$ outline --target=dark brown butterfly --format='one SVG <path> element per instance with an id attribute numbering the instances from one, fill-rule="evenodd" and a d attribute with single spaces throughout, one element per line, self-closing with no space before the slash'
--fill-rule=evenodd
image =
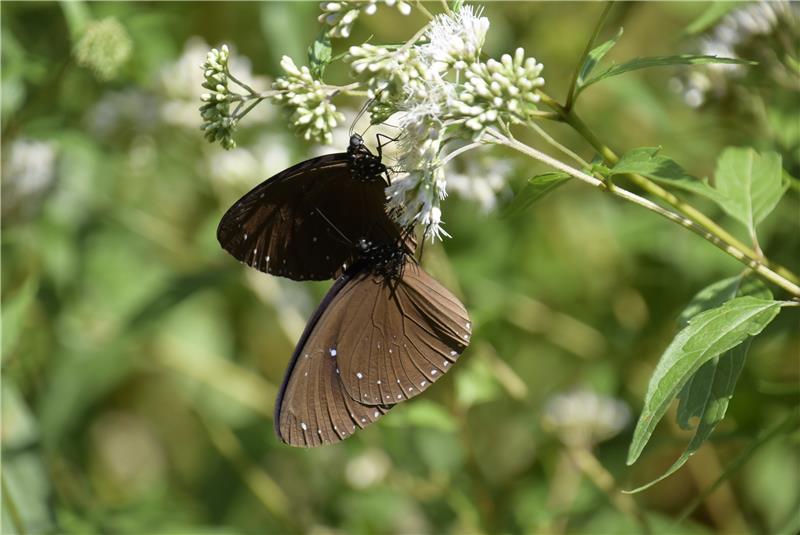
<path id="1" fill-rule="evenodd" d="M 471 334 L 471 324 L 466 310 L 459 300 L 429 275 L 417 264 L 407 247 L 394 242 L 375 244 L 361 239 L 358 244 L 361 256 L 335 283 L 316 310 L 299 341 L 288 367 L 276 402 L 275 415 L 275 431 L 282 441 L 293 446 L 310 447 L 337 442 L 377 420 L 395 404 L 421 393 L 448 371 L 469 343 Z"/>
<path id="2" fill-rule="evenodd" d="M 264 272 L 297 280 L 322 280 L 334 278 L 342 272 L 343 265 L 350 263 L 356 253 L 353 245 L 343 241 L 343 237 L 362 236 L 369 240 L 379 240 L 392 235 L 396 228 L 384 211 L 385 199 L 384 189 L 388 182 L 386 166 L 381 163 L 380 145 L 377 156 L 369 151 L 359 134 L 351 136 L 348 152 L 325 155 L 299 163 L 261 183 L 236 202 L 224 215 L 217 230 L 217 238 L 223 248 L 240 261 Z"/>

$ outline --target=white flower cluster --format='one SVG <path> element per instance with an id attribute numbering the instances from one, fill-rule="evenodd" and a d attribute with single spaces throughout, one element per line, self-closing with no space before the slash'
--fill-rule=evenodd
<path id="1" fill-rule="evenodd" d="M 507 176 L 512 170 L 512 166 L 506 161 L 482 155 L 478 158 L 467 159 L 460 171 L 449 172 L 447 180 L 448 188 L 462 198 L 471 200 L 477 203 L 482 212 L 488 213 L 496 208 L 498 201 L 498 197 L 510 192 L 507 185 Z"/>
<path id="2" fill-rule="evenodd" d="M 526 58 L 522 48 L 518 48 L 513 57 L 505 53 L 499 62 L 491 58 L 485 63 L 472 63 L 467 72 L 468 79 L 452 104 L 466 127 L 476 132 L 481 132 L 487 127 L 496 125 L 498 121 L 515 122 L 524 122 L 529 119 L 529 113 L 536 110 L 540 97 L 535 93 L 535 89 L 544 85 L 544 80 L 540 75 L 544 66 L 533 58 Z"/>
<path id="3" fill-rule="evenodd" d="M 411 93 L 418 99 L 426 98 L 428 90 L 431 86 L 431 78 L 434 74 L 422 60 L 417 47 L 406 47 L 399 50 L 393 50 L 369 44 L 350 47 L 347 56 L 353 75 L 365 84 L 368 96 L 372 101 L 368 108 L 374 124 L 382 122 L 397 110 L 393 103 L 407 98 Z"/>
<path id="4" fill-rule="evenodd" d="M 205 130 L 205 136 L 210 142 L 219 141 L 224 148 L 231 149 L 236 147 L 236 143 L 232 138 L 232 134 L 236 126 L 236 120 L 230 115 L 230 92 L 228 88 L 228 66 L 229 50 L 227 45 L 222 45 L 220 49 L 213 48 L 207 55 L 206 60 L 202 66 L 204 73 L 203 87 L 212 92 L 201 94 L 201 100 L 205 103 L 199 108 L 204 122 L 200 129 Z"/>
<path id="5" fill-rule="evenodd" d="M 434 239 L 448 235 L 442 229 L 440 201 L 447 195 L 442 156 L 448 143 L 462 139 L 479 140 L 486 129 L 530 120 L 539 100 L 536 89 L 544 85 L 544 79 L 540 76 L 543 66 L 533 58 L 526 58 L 523 50 L 518 48 L 513 56 L 504 54 L 500 60 L 482 61 L 480 56 L 490 22 L 471 6 L 464 6 L 456 13 L 438 15 L 430 24 L 421 43 L 410 43 L 398 49 L 367 44 L 350 48 L 347 58 L 355 75 L 364 80 L 374 101 L 370 108 L 373 123 L 382 121 L 395 112 L 403 113 L 400 123 L 403 135 L 397 169 L 403 172 L 388 190 L 389 204 L 399 223 L 405 225 L 417 223 L 425 226 L 427 235 Z"/>
<path id="6" fill-rule="evenodd" d="M 282 105 L 290 111 L 290 120 L 294 128 L 307 140 L 313 140 L 329 144 L 331 140 L 331 131 L 344 117 L 330 100 L 337 89 L 328 87 L 319 80 L 314 78 L 309 68 L 305 66 L 298 68 L 292 59 L 284 55 L 280 64 L 286 75 L 278 78 L 273 84 L 273 88 L 281 92 L 273 97 L 273 101 Z"/>
<path id="7" fill-rule="evenodd" d="M 440 15 L 426 33 L 428 42 L 421 46 L 424 55 L 429 58 L 432 67 L 440 72 L 453 68 L 460 71 L 466 69 L 469 64 L 478 61 L 490 24 L 488 19 L 480 16 L 480 12 L 476 13 L 468 4 L 452 16 Z"/>
<path id="8" fill-rule="evenodd" d="M 785 35 L 776 38 L 783 42 L 797 42 L 797 19 L 800 15 L 800 4 L 784 0 L 762 1 L 744 5 L 727 14 L 700 39 L 697 46 L 699 54 L 730 58 L 740 58 L 738 51 L 745 50 L 744 56 L 752 59 L 754 50 L 764 45 L 758 41 L 771 34 L 778 32 L 780 27 L 790 30 Z M 744 65 L 730 64 L 708 64 L 704 70 L 687 70 L 683 78 L 675 78 L 670 82 L 673 89 L 681 93 L 686 104 L 692 107 L 700 107 L 711 97 L 716 98 L 726 95 L 730 78 L 742 77 L 746 71 Z M 777 57 L 768 44 L 763 51 L 768 63 Z"/>
<path id="9" fill-rule="evenodd" d="M 345 38 L 349 37 L 353 24 L 361 14 L 371 15 L 375 13 L 377 9 L 378 0 L 361 0 L 359 1 L 343 1 L 321 2 L 320 7 L 323 12 L 319 17 L 319 22 L 331 26 L 328 32 L 328 36 L 332 38 Z M 411 10 L 411 5 L 403 0 L 383 0 L 383 3 L 388 6 L 396 6 L 399 11 L 404 15 L 408 15 Z"/>
<path id="10" fill-rule="evenodd" d="M 207 81 L 205 76 L 207 55 L 211 47 L 204 39 L 198 36 L 192 36 L 187 39 L 180 55 L 174 61 L 164 64 L 158 71 L 158 89 L 161 97 L 158 112 L 162 120 L 169 124 L 193 129 L 197 127 L 197 101 L 203 93 L 213 90 L 216 84 L 209 88 L 203 87 L 203 83 Z M 248 58 L 232 51 L 227 59 L 227 71 L 248 82 L 256 92 L 266 91 L 270 86 L 270 81 L 264 76 L 255 75 L 252 70 L 252 65 Z M 248 113 L 248 124 L 264 122 L 274 114 L 274 108 L 270 106 L 259 106 Z M 204 68 L 197 68 L 200 64 Z M 233 89 L 232 84 L 229 89 Z"/>
<path id="11" fill-rule="evenodd" d="M 30 211 L 34 208 L 32 205 L 34 200 L 39 197 L 55 182 L 57 153 L 56 149 L 52 143 L 24 138 L 13 141 L 8 148 L 8 153 L 2 162 L 3 212 L 12 211 L 19 209 Z M 4 145 L 4 156 L 7 149 Z"/>
<path id="12" fill-rule="evenodd" d="M 85 33 L 75 46 L 74 53 L 78 64 L 93 71 L 97 78 L 102 81 L 107 81 L 115 78 L 119 70 L 130 57 L 133 50 L 133 43 L 124 26 L 114 16 L 96 21 L 92 21 L 87 24 Z"/>
<path id="13" fill-rule="evenodd" d="M 425 233 L 433 239 L 440 239 L 444 236 L 450 237 L 441 227 L 442 223 L 440 202 L 446 197 L 446 181 L 440 160 L 442 125 L 433 115 L 426 116 L 423 120 L 419 120 L 412 114 L 407 114 L 400 124 L 405 133 L 400 140 L 400 155 L 396 168 L 406 171 L 387 188 L 387 206 L 389 213 L 394 214 L 399 224 L 405 228 L 419 222 L 425 229 Z"/>
<path id="14" fill-rule="evenodd" d="M 628 407 L 624 402 L 586 390 L 577 390 L 554 396 L 549 399 L 544 409 L 543 420 L 545 427 L 556 434 L 567 444 L 574 446 L 590 447 L 595 444 L 611 438 L 620 432 L 629 423 L 631 415 Z"/>

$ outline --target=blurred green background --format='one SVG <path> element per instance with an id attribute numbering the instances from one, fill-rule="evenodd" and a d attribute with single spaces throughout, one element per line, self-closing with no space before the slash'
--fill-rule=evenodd
<path id="1" fill-rule="evenodd" d="M 295 283 L 247 270 L 220 249 L 214 237 L 219 218 L 233 201 L 255 184 L 303 157 L 345 148 L 347 123 L 331 148 L 312 146 L 290 135 L 280 111 L 265 102 L 245 120 L 237 138 L 240 148 L 229 152 L 203 141 L 198 112 L 202 62 L 209 47 L 225 42 L 235 50 L 232 71 L 266 89 L 284 53 L 301 62 L 318 31 L 318 3 L 2 3 L 2 533 L 629 533 L 641 528 L 617 507 L 618 493 L 604 491 L 572 465 L 558 434 L 542 422 L 549 399 L 581 389 L 628 404 L 634 420 L 656 361 L 676 331 L 675 318 L 694 293 L 709 283 L 741 272 L 740 265 L 704 241 L 671 223 L 578 184 L 563 186 L 521 216 L 502 219 L 502 207 L 539 168 L 511 153 L 474 154 L 454 166 L 443 218 L 453 238 L 425 250 L 424 266 L 464 300 L 476 326 L 472 342 L 456 369 L 429 391 L 343 443 L 310 451 L 281 446 L 271 431 L 274 397 L 293 346 L 328 283 Z M 798 406 L 798 313 L 788 309 L 755 341 L 725 422 L 682 471 L 634 499 L 656 533 L 776 533 L 796 525 L 800 501 L 798 434 L 781 434 L 762 447 L 679 526 L 671 523 L 768 426 Z M 797 91 L 775 83 L 764 62 L 708 96 L 703 105 L 686 97 L 687 72 L 661 68 L 616 78 L 587 90 L 578 105 L 579 115 L 616 151 L 658 145 L 696 176 L 711 176 L 720 150 L 732 144 L 782 152 L 786 170 L 798 177 Z M 602 6 L 576 3 L 490 3 L 485 12 L 492 24 L 484 52 L 494 57 L 520 46 L 544 64 L 547 93 L 561 99 Z M 697 39 L 683 32 L 709 6 L 700 2 L 616 5 L 604 36 L 626 27 L 611 59 L 697 51 Z M 630 488 L 660 475 L 684 449 L 688 435 L 665 421 L 635 467 L 624 466 L 632 425 L 592 448 L 617 488 Z M 769 256 L 798 272 L 800 198 L 796 184 L 763 226 L 761 243 Z M 426 20 L 415 10 L 406 18 L 393 9 L 382 8 L 359 20 L 349 41 L 334 40 L 335 54 L 370 37 L 375 44 L 403 42 Z M 587 159 L 593 152 L 563 127 L 551 132 Z M 340 66 L 327 74 L 334 83 L 347 83 L 347 70 Z M 768 36 L 758 36 L 755 52 L 775 50 Z M 738 233 L 740 229 L 710 205 L 702 207 Z M 361 102 L 340 103 L 351 118 Z M 94 48 L 80 42 L 95 31 Z"/>

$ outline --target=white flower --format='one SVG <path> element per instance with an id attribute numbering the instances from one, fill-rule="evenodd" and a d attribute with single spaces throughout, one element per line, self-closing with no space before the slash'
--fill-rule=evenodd
<path id="1" fill-rule="evenodd" d="M 199 108 L 204 122 L 200 129 L 205 130 L 205 137 L 210 141 L 219 141 L 224 148 L 229 149 L 235 148 L 236 144 L 232 137 L 233 132 L 236 128 L 237 120 L 230 112 L 231 97 L 228 85 L 228 66 L 229 50 L 226 44 L 219 49 L 214 48 L 207 53 L 206 60 L 203 64 L 204 80 L 201 86 L 211 92 L 201 94 L 201 100 L 205 103 Z"/>
<path id="2" fill-rule="evenodd" d="M 133 50 L 133 43 L 125 27 L 115 17 L 109 17 L 104 19 L 91 21 L 87 23 L 85 32 L 74 48 L 74 53 L 78 64 L 93 71 L 96 77 L 102 81 L 108 81 L 116 77 L 119 70 L 129 59 Z"/>
<path id="3" fill-rule="evenodd" d="M 150 92 L 138 88 L 129 87 L 116 91 L 106 91 L 86 113 L 84 120 L 90 131 L 97 137 L 108 137 L 123 130 L 141 133 L 149 132 L 158 127 L 160 118 L 159 113 L 159 100 Z M 187 102 L 189 107 L 186 119 L 190 120 L 193 129 L 197 129 L 197 107 L 195 101 Z"/>
<path id="4" fill-rule="evenodd" d="M 399 142 L 400 155 L 395 168 L 402 173 L 387 189 L 388 208 L 402 227 L 420 223 L 425 228 L 425 234 L 433 240 L 449 235 L 443 230 L 440 203 L 446 196 L 446 181 L 440 158 L 442 125 L 434 115 L 427 115 L 416 110 L 411 110 L 401 119 L 400 126 L 404 133 Z"/>
<path id="5" fill-rule="evenodd" d="M 467 80 L 462 89 L 450 103 L 453 115 L 469 129 L 478 134 L 488 127 L 501 122 L 524 122 L 529 119 L 531 112 L 536 110 L 540 98 L 534 91 L 545 84 L 540 74 L 544 66 L 533 58 L 525 58 L 524 49 L 518 48 L 513 56 L 504 53 L 499 62 L 491 58 L 485 63 L 472 63 L 466 73 Z"/>
<path id="6" fill-rule="evenodd" d="M 348 462 L 345 469 L 346 479 L 353 487 L 363 489 L 381 482 L 387 475 L 391 467 L 391 462 L 387 455 L 378 449 L 370 449 L 354 458 Z"/>
<path id="7" fill-rule="evenodd" d="M 164 122 L 186 128 L 196 129 L 198 125 L 197 116 L 197 102 L 203 93 L 209 91 L 201 85 L 206 81 L 205 69 L 198 67 L 205 63 L 210 46 L 200 37 L 192 36 L 185 43 L 181 55 L 174 61 L 163 67 L 159 73 L 159 87 L 165 98 L 158 112 Z M 244 80 L 257 91 L 264 91 L 270 86 L 267 77 L 253 75 L 250 61 L 246 57 L 236 54 L 228 56 L 228 67 L 239 79 Z M 248 114 L 248 124 L 267 122 L 275 114 L 271 106 L 258 106 Z"/>
<path id="8" fill-rule="evenodd" d="M 785 60 L 776 56 L 772 46 L 762 36 L 775 33 L 775 40 L 788 42 L 797 38 L 796 21 L 800 13 L 800 4 L 783 0 L 776 1 L 762 1 L 743 5 L 727 14 L 698 41 L 697 46 L 699 54 L 730 58 L 741 57 L 737 50 L 744 50 L 746 57 L 756 59 L 766 67 L 762 71 L 774 76 L 781 72 L 793 72 L 793 66 L 781 64 Z M 746 66 L 737 64 L 707 64 L 703 70 L 685 70 L 680 87 L 675 84 L 677 90 L 681 92 L 684 100 L 689 106 L 697 107 L 705 103 L 711 97 L 720 98 L 728 93 L 730 80 L 743 76 L 748 72 Z M 768 85 L 772 81 L 767 79 L 764 83 Z"/>
<path id="9" fill-rule="evenodd" d="M 423 54 L 429 57 L 432 65 L 437 71 L 444 71 L 451 67 L 457 70 L 464 70 L 470 63 L 477 62 L 490 24 L 488 19 L 480 16 L 481 10 L 474 12 L 472 6 L 467 5 L 462 7 L 454 16 L 443 14 L 437 16 L 426 33 L 429 42 L 421 47 Z"/>
<path id="10" fill-rule="evenodd" d="M 488 213 L 496 207 L 498 194 L 506 188 L 506 178 L 512 167 L 506 162 L 493 159 L 482 161 L 469 159 L 461 172 L 448 172 L 447 179 L 448 190 L 456 193 L 463 198 L 476 201 L 484 213 Z"/>
<path id="11" fill-rule="evenodd" d="M 207 167 L 211 178 L 221 184 L 233 185 L 238 189 L 252 185 L 254 181 L 260 180 L 273 175 L 291 165 L 291 155 L 287 149 L 286 142 L 283 135 L 267 134 L 261 137 L 252 147 L 238 147 L 232 150 L 222 151 L 213 146 L 208 150 Z"/>
<path id="12" fill-rule="evenodd" d="M 574 390 L 574 391 L 554 396 L 547 401 L 543 415 L 544 425 L 559 436 L 565 443 L 575 446 L 591 447 L 595 444 L 611 438 L 623 430 L 630 420 L 630 410 L 624 402 L 586 390 Z"/>
<path id="13" fill-rule="evenodd" d="M 395 50 L 368 44 L 349 48 L 346 60 L 350 63 L 353 76 L 365 82 L 368 95 L 373 101 L 369 109 L 373 123 L 382 122 L 398 109 L 399 104 L 409 100 L 414 100 L 415 104 L 421 100 L 430 98 L 430 89 L 438 83 L 439 75 L 432 71 L 420 55 L 418 47 L 411 47 Z"/>
<path id="14" fill-rule="evenodd" d="M 337 1 L 321 2 L 320 7 L 323 12 L 318 18 L 319 22 L 331 26 L 328 32 L 328 36 L 332 38 L 346 38 L 350 36 L 352 26 L 361 13 L 368 15 L 376 13 L 378 0 L 361 0 L 359 1 Z M 409 15 L 412 6 L 403 0 L 384 0 L 383 3 L 388 6 L 396 6 L 402 15 Z"/>
<path id="15" fill-rule="evenodd" d="M 3 162 L 3 187 L 9 190 L 4 192 L 4 198 L 9 193 L 15 198 L 37 195 L 49 187 L 55 179 L 55 171 L 56 151 L 52 144 L 48 142 L 26 139 L 20 139 L 13 142 L 9 147 L 8 156 Z"/>
<path id="16" fill-rule="evenodd" d="M 290 120 L 294 128 L 307 140 L 320 141 L 330 145 L 331 139 L 331 132 L 344 117 L 330 100 L 337 89 L 326 86 L 319 80 L 315 79 L 307 66 L 297 67 L 291 58 L 283 55 L 281 66 L 286 74 L 275 81 L 273 87 L 282 92 L 273 97 L 273 101 L 283 105 L 290 113 Z"/>

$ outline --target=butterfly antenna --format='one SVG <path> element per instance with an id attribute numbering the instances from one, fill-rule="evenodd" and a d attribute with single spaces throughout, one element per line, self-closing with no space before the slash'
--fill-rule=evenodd
<path id="1" fill-rule="evenodd" d="M 350 130 L 349 131 L 349 135 L 352 136 L 355 128 L 356 123 L 359 121 L 366 111 L 368 107 L 373 101 L 375 99 L 368 99 L 362 106 L 351 124 Z"/>
<path id="2" fill-rule="evenodd" d="M 335 230 L 342 239 L 344 244 L 349 246 L 353 246 L 354 242 L 350 239 L 329 219 L 320 209 L 315 207 L 315 209 L 319 214 L 328 224 L 331 228 Z"/>

